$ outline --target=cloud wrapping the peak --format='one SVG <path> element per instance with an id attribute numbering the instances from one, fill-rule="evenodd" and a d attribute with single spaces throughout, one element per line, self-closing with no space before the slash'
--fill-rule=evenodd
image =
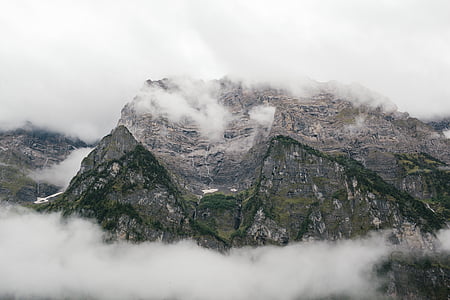
<path id="1" fill-rule="evenodd" d="M 166 90 L 158 86 L 151 85 L 144 88 L 133 101 L 134 108 L 138 113 L 143 114 L 149 113 L 156 117 L 167 117 L 171 122 L 184 123 L 188 124 L 194 122 L 199 128 L 202 135 L 214 141 L 222 138 L 227 124 L 232 118 L 231 113 L 222 105 L 218 101 L 215 97 L 218 88 L 216 83 L 212 82 L 207 83 L 184 78 L 175 78 L 171 80 L 172 87 Z"/>

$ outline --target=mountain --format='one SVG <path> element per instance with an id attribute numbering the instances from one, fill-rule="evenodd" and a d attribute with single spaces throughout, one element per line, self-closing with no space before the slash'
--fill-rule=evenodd
<path id="1" fill-rule="evenodd" d="M 394 109 L 385 99 L 364 89 L 328 83 L 315 85 L 302 96 L 291 90 L 262 85 L 251 86 L 225 79 L 209 82 L 180 79 L 165 79 L 158 81 L 149 81 L 135 99 L 124 107 L 117 127 L 83 160 L 80 171 L 72 180 L 65 193 L 56 200 L 38 206 L 38 210 L 49 211 L 62 210 L 65 215 L 75 214 L 96 219 L 109 233 L 109 239 L 124 239 L 136 242 L 147 240 L 175 241 L 188 238 L 196 240 L 200 245 L 222 251 L 235 247 L 267 245 L 284 245 L 297 241 L 352 239 L 382 230 L 388 233 L 388 240 L 401 251 L 414 252 L 412 256 L 391 255 L 376 271 L 384 278 L 389 278 L 389 284 L 383 287 L 383 293 L 401 299 L 441 298 L 448 293 L 450 267 L 447 256 L 435 255 L 437 230 L 448 227 L 450 206 L 450 142 L 441 131 Z M 433 285 L 422 284 L 429 280 Z"/>
<path id="2" fill-rule="evenodd" d="M 378 173 L 385 180 L 411 193 L 413 187 L 405 183 L 407 175 L 403 172 L 400 160 L 395 154 L 412 153 L 427 153 L 446 164 L 450 163 L 450 143 L 441 132 L 435 130 L 430 126 L 404 113 L 400 113 L 370 94 L 365 95 L 364 102 L 339 97 L 339 94 L 349 94 L 327 86 L 319 86 L 307 97 L 296 96 L 288 90 L 277 89 L 266 86 L 247 86 L 224 79 L 214 82 L 190 82 L 165 80 L 148 82 L 141 93 L 123 109 L 119 124 L 127 126 L 131 133 L 180 177 L 184 186 L 196 193 L 211 186 L 225 192 L 235 189 L 240 190 L 248 188 L 254 180 L 253 173 L 245 170 L 256 168 L 255 155 L 249 153 L 276 135 L 287 136 L 327 153 L 345 154 L 359 161 L 368 168 Z M 178 109 L 183 111 L 174 114 L 167 105 L 168 101 L 179 101 Z M 204 106 L 213 104 L 216 108 L 208 109 Z M 206 124 L 196 121 L 202 118 L 206 119 Z M 390 111 L 386 111 L 383 107 L 389 107 Z"/>
<path id="3" fill-rule="evenodd" d="M 138 143 L 124 126 L 118 126 L 111 134 L 103 138 L 94 150 L 83 160 L 80 170 L 71 182 L 69 187 L 61 198 L 39 208 L 47 210 L 61 210 L 67 215 L 75 213 L 86 217 L 95 218 L 105 229 L 109 231 L 113 239 L 117 238 L 136 241 L 151 240 L 160 240 L 169 242 L 186 238 L 196 238 L 202 235 L 201 230 L 190 216 L 188 202 L 184 199 L 181 191 L 168 172 L 148 150 Z M 216 234 L 208 232 L 199 243 L 210 248 L 224 249 L 224 245 Z"/>
<path id="4" fill-rule="evenodd" d="M 119 124 L 126 126 L 136 138 L 174 173 L 180 185 L 198 195 L 202 195 L 202 190 L 217 189 L 226 194 L 249 189 L 257 179 L 255 171 L 259 166 L 270 139 L 279 135 L 286 136 L 324 152 L 334 155 L 345 155 L 360 162 L 363 166 L 377 173 L 383 180 L 399 189 L 427 202 L 436 210 L 444 213 L 448 219 L 449 197 L 448 193 L 450 153 L 450 140 L 427 124 L 397 111 L 384 99 L 369 91 L 347 87 L 338 87 L 334 84 L 316 86 L 307 97 L 300 97 L 289 91 L 268 86 L 248 86 L 225 79 L 211 82 L 167 80 L 148 81 L 142 92 L 131 102 L 124 107 Z M 169 101 L 177 103 L 176 107 L 167 106 Z"/>
<path id="5" fill-rule="evenodd" d="M 33 171 L 37 171 L 61 162 L 66 159 L 71 152 L 78 148 L 88 147 L 88 145 L 79 139 L 67 137 L 62 134 L 39 128 L 29 123 L 22 128 L 13 130 L 0 131 L 0 200 L 16 203 L 29 203 L 35 201 L 37 197 L 44 197 L 55 193 L 62 187 L 40 181 L 30 175 Z"/>
<path id="6" fill-rule="evenodd" d="M 441 131 L 450 130 L 450 118 L 441 118 L 443 119 L 439 119 L 427 122 L 427 124 L 431 126 L 436 130 Z"/>
<path id="7" fill-rule="evenodd" d="M 162 164 L 130 134 L 126 127 L 120 125 L 102 140 L 98 146 L 83 161 L 80 170 L 60 200 L 48 204 L 47 209 L 63 210 L 65 214 L 76 213 L 97 219 L 103 227 L 118 237 L 137 241 L 162 239 L 168 241 L 190 237 L 211 238 L 223 248 L 233 246 L 275 244 L 283 245 L 291 241 L 318 239 L 334 240 L 362 235 L 373 229 L 396 228 L 394 238 L 400 242 L 404 241 L 418 248 L 433 247 L 428 233 L 444 226 L 444 220 L 432 212 L 426 205 L 383 181 L 380 177 L 354 160 L 340 156 L 331 156 L 284 136 L 276 136 L 269 141 L 260 165 L 256 172 L 256 180 L 250 189 L 227 195 L 220 193 L 208 194 L 200 198 L 181 188 Z"/>

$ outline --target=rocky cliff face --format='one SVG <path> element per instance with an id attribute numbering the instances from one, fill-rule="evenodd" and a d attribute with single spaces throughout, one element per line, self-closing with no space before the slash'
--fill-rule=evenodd
<path id="1" fill-rule="evenodd" d="M 400 252 L 392 253 L 390 258 L 378 267 L 378 273 L 385 281 L 382 291 L 390 298 L 395 299 L 409 299 L 413 300 L 430 299 L 447 299 L 449 295 L 450 269 L 450 260 L 448 254 L 431 255 L 427 254 L 423 255 L 406 255 Z"/>
<path id="2" fill-rule="evenodd" d="M 175 80 L 148 81 L 140 95 L 124 107 L 118 127 L 101 141 L 97 147 L 83 162 L 80 170 L 62 197 L 40 208 L 46 210 L 62 210 L 67 214 L 75 213 L 96 219 L 113 237 L 137 241 L 146 240 L 172 241 L 185 238 L 195 239 L 201 245 L 220 250 L 251 245 L 285 245 L 293 241 L 334 240 L 364 236 L 370 232 L 383 230 L 388 233 L 390 242 L 407 251 L 433 251 L 435 247 L 434 233 L 449 222 L 450 146 L 442 132 L 394 110 L 387 110 L 384 104 L 357 100 L 327 85 L 321 86 L 308 97 L 299 97 L 289 91 L 267 87 L 249 87 L 226 80 L 203 82 Z M 385 293 L 399 299 L 407 299 L 409 294 L 442 296 L 448 283 L 448 263 L 436 257 L 439 263 L 426 267 L 407 260 L 391 259 L 381 268 L 392 284 L 385 287 Z M 414 280 L 434 280 L 437 295 L 427 292 L 428 288 L 416 284 L 408 289 L 401 271 Z M 423 273 L 419 276 L 414 275 L 417 270 Z"/>
<path id="3" fill-rule="evenodd" d="M 62 210 L 65 215 L 75 214 L 95 219 L 109 232 L 112 239 L 124 239 L 133 241 L 158 240 L 169 242 L 187 238 L 197 239 L 200 244 L 213 248 L 220 249 L 224 247 L 212 234 L 200 232 L 191 218 L 189 203 L 184 200 L 181 192 L 167 171 L 150 152 L 137 142 L 124 126 L 118 126 L 111 134 L 103 138 L 95 149 L 83 161 L 79 172 L 74 178 L 63 196 L 47 205 L 39 206 L 43 210 Z"/>
<path id="4" fill-rule="evenodd" d="M 442 118 L 444 119 L 440 119 L 432 121 L 427 122 L 427 124 L 434 128 L 435 130 L 443 132 L 442 131 L 450 130 L 450 118 Z"/>
<path id="5" fill-rule="evenodd" d="M 213 82 L 197 82 L 177 80 L 157 81 L 148 81 L 142 92 L 123 109 L 119 124 L 125 125 L 133 134 L 140 141 L 178 175 L 183 185 L 195 192 L 213 187 L 225 192 L 233 189 L 242 190 L 248 188 L 254 180 L 252 170 L 256 167 L 259 156 L 258 149 L 272 137 L 279 135 L 288 136 L 325 152 L 344 153 L 361 162 L 367 167 L 375 171 L 383 178 L 408 191 L 409 185 L 396 180 L 401 176 L 396 168 L 398 161 L 393 153 L 426 153 L 448 164 L 450 160 L 449 140 L 441 132 L 418 120 L 392 109 L 388 111 L 385 104 L 372 100 L 358 101 L 348 93 L 336 92 L 336 88 L 325 86 L 316 87 L 309 97 L 300 97 L 286 90 L 261 86 L 251 87 L 225 80 Z M 168 102 L 176 102 L 176 114 Z M 207 105 L 214 105 L 213 112 L 206 109 Z"/>
<path id="6" fill-rule="evenodd" d="M 441 227 L 442 223 L 426 206 L 409 195 L 401 192 L 385 182 L 382 178 L 353 160 L 342 156 L 336 157 L 328 155 L 300 143 L 290 138 L 279 136 L 272 139 L 262 164 L 254 195 L 244 205 L 244 229 L 249 243 L 255 242 L 259 244 L 271 243 L 284 244 L 289 241 L 318 239 L 333 240 L 363 235 L 370 231 L 385 229 L 394 229 L 392 238 L 398 243 L 407 243 L 410 248 L 433 248 L 431 235 L 421 232 L 421 230 L 430 231 Z"/>
<path id="7" fill-rule="evenodd" d="M 81 147 L 88 147 L 85 143 L 79 140 L 70 138 L 60 134 L 33 127 L 30 123 L 25 128 L 8 131 L 0 131 L 0 200 L 12 202 L 17 202 L 22 203 L 35 201 L 37 196 L 44 197 L 56 192 L 61 188 L 56 186 L 37 181 L 29 176 L 30 172 L 38 170 L 53 165 L 62 161 L 75 149 Z"/>
<path id="8" fill-rule="evenodd" d="M 62 197 L 48 205 L 44 209 L 57 210 L 62 209 L 66 215 L 75 213 L 94 218 L 115 237 L 136 240 L 160 240 L 171 241 L 183 238 L 194 238 L 203 244 L 214 248 L 223 249 L 232 246 L 275 244 L 283 245 L 293 241 L 322 240 L 334 240 L 364 235 L 371 231 L 385 229 L 392 230 L 391 241 L 417 249 L 434 249 L 432 231 L 443 227 L 445 220 L 420 201 L 388 184 L 379 176 L 351 158 L 326 154 L 285 136 L 276 136 L 269 141 L 256 169 L 252 170 L 255 180 L 247 190 L 228 194 L 216 193 L 199 198 L 180 187 L 162 164 L 132 136 L 124 126 L 118 126 L 111 134 L 102 139 L 98 146 L 83 161 L 80 170 Z"/>

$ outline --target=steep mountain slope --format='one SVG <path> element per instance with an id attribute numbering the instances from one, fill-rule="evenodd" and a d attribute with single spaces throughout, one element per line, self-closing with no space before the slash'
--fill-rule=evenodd
<path id="1" fill-rule="evenodd" d="M 215 234 L 199 231 L 190 217 L 188 203 L 184 201 L 180 190 L 175 184 L 167 171 L 148 150 L 138 143 L 124 126 L 118 126 L 111 134 L 103 138 L 96 148 L 83 160 L 80 171 L 72 180 L 70 185 L 61 198 L 47 205 L 40 206 L 40 210 L 62 210 L 65 215 L 75 214 L 95 219 L 111 234 L 111 238 L 116 238 L 136 241 L 147 240 L 155 240 L 172 241 L 188 238 L 200 239 L 199 243 L 219 249 L 223 248 L 222 242 L 216 240 Z"/>
<path id="2" fill-rule="evenodd" d="M 9 131 L 0 131 L 0 200 L 23 203 L 35 201 L 37 196 L 44 197 L 54 193 L 59 190 L 59 187 L 32 179 L 29 175 L 31 171 L 35 171 L 53 165 L 62 161 L 75 149 L 81 147 L 87 147 L 86 143 L 76 139 L 69 138 L 61 134 L 40 129 L 29 124 L 23 128 Z"/>
<path id="3" fill-rule="evenodd" d="M 301 97 L 285 89 L 278 89 L 267 86 L 249 86 L 224 79 L 212 82 L 202 82 L 166 79 L 159 81 L 148 81 L 142 92 L 123 109 L 119 124 L 125 125 L 133 134 L 140 141 L 177 175 L 180 183 L 196 193 L 208 188 L 213 187 L 225 192 L 235 189 L 240 191 L 248 188 L 255 179 L 249 170 L 255 169 L 262 152 L 259 147 L 277 135 L 288 136 L 322 151 L 330 153 L 345 153 L 376 172 L 384 179 L 409 192 L 410 185 L 397 183 L 401 170 L 391 167 L 399 164 L 395 154 L 410 153 L 426 153 L 448 164 L 450 160 L 450 141 L 440 132 L 428 125 L 397 111 L 366 91 L 361 97 L 354 96 L 350 90 L 334 85 L 318 85 L 310 92 L 310 96 Z M 175 103 L 173 108 L 167 103 Z"/>
<path id="4" fill-rule="evenodd" d="M 217 193 L 198 198 L 178 186 L 166 169 L 151 153 L 138 143 L 124 126 L 118 126 L 112 133 L 104 138 L 93 152 L 83 160 L 81 169 L 61 198 L 42 208 L 49 210 L 63 210 L 66 215 L 75 213 L 94 218 L 115 237 L 136 240 L 161 240 L 171 241 L 184 238 L 195 238 L 210 247 L 221 249 L 230 245 L 238 246 L 272 244 L 286 244 L 292 241 L 319 239 L 333 240 L 364 235 L 373 230 L 393 229 L 391 240 L 419 249 L 434 248 L 432 232 L 444 226 L 444 220 L 421 202 L 385 182 L 382 178 L 350 158 L 325 154 L 288 137 L 278 136 L 271 139 L 266 145 L 265 153 L 253 175 L 256 179 L 248 190 L 226 195 Z"/>
<path id="5" fill-rule="evenodd" d="M 320 239 L 333 240 L 363 235 L 372 230 L 394 228 L 394 238 L 399 242 L 407 242 L 410 247 L 423 248 L 429 247 L 427 236 L 420 233 L 421 230 L 430 231 L 438 229 L 443 225 L 443 221 L 422 203 L 406 193 L 399 191 L 385 182 L 377 175 L 353 160 L 342 156 L 334 157 L 313 149 L 290 138 L 279 136 L 272 139 L 261 168 L 254 195 L 243 203 L 244 233 L 259 244 L 269 242 L 283 244 L 290 240 Z"/>
<path id="6" fill-rule="evenodd" d="M 437 230 L 446 227 L 449 220 L 450 151 L 449 142 L 441 132 L 418 120 L 393 110 L 388 111 L 383 103 L 354 99 L 332 85 L 319 86 L 310 96 L 302 98 L 284 90 L 261 86 L 250 87 L 224 80 L 209 83 L 192 81 L 162 80 L 148 82 L 142 93 L 124 107 L 118 126 L 84 160 L 80 170 L 65 193 L 57 200 L 39 206 L 40 210 L 62 210 L 65 215 L 75 214 L 96 219 L 113 239 L 174 241 L 187 238 L 196 240 L 200 245 L 219 250 L 235 247 L 265 245 L 284 245 L 297 241 L 349 239 L 364 236 L 374 231 L 383 231 L 402 254 L 394 253 L 375 270 L 387 281 L 382 293 L 397 299 L 443 298 L 448 292 L 450 268 L 447 258 L 434 254 Z"/>

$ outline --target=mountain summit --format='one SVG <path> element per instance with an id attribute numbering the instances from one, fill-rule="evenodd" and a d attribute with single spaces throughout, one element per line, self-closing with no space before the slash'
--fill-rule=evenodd
<path id="1" fill-rule="evenodd" d="M 366 94 L 362 100 L 344 88 L 337 89 L 335 85 L 320 85 L 309 91 L 310 95 L 301 97 L 291 91 L 262 85 L 250 86 L 224 79 L 210 82 L 175 79 L 148 82 L 135 99 L 124 107 L 117 127 L 83 160 L 81 168 L 64 194 L 59 199 L 39 208 L 45 210 L 61 210 L 67 215 L 74 213 L 95 219 L 109 232 L 112 239 L 174 241 L 189 238 L 204 246 L 222 251 L 234 247 L 268 245 L 284 245 L 298 241 L 347 239 L 365 236 L 374 231 L 385 231 L 389 241 L 401 249 L 423 253 L 436 250 L 435 233 L 449 222 L 450 152 L 449 141 L 441 131 L 394 109 L 384 101 Z M 417 271 L 426 272 L 420 277 L 435 281 L 434 292 L 443 295 L 448 281 L 448 269 L 441 259 L 425 268 L 415 265 L 409 268 L 411 261 L 393 258 L 381 269 L 395 277 L 398 272 L 404 272 L 413 279 Z M 430 293 L 429 289 L 418 285 L 408 286 L 404 277 L 394 278 L 387 294 Z"/>

